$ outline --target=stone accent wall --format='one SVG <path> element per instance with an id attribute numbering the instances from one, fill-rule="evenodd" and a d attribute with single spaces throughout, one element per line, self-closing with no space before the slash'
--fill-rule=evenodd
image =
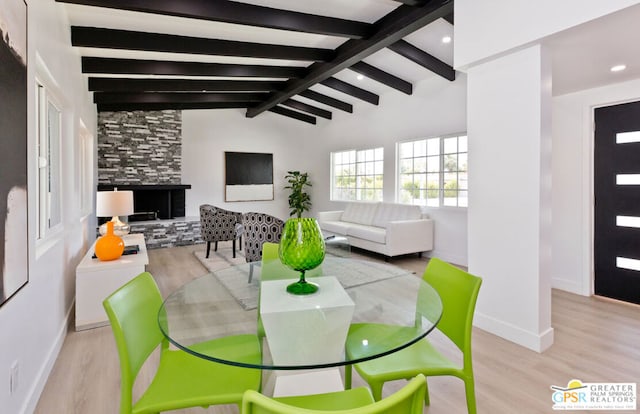
<path id="1" fill-rule="evenodd" d="M 191 245 L 203 242 L 200 231 L 200 223 L 199 218 L 187 219 L 182 220 L 165 220 L 136 222 L 130 223 L 131 227 L 130 233 L 140 233 L 144 234 L 145 242 L 147 249 L 151 249 L 167 247 Z"/>
<path id="2" fill-rule="evenodd" d="M 174 110 L 162 111 L 136 111 L 102 112 L 98 113 L 98 184 L 153 185 L 181 184 L 181 132 L 182 112 Z M 172 220 L 160 220 L 136 222 L 131 222 L 131 233 L 143 233 L 147 249 L 188 245 L 203 242 L 200 232 L 200 222 L 198 217 Z"/>
<path id="3" fill-rule="evenodd" d="M 181 111 L 172 110 L 162 111 L 139 111 L 99 112 L 98 117 L 98 184 L 181 184 Z"/>

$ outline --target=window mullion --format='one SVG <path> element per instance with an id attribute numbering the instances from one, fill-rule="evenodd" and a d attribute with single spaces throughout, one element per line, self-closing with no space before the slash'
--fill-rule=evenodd
<path id="1" fill-rule="evenodd" d="M 381 200 L 382 187 L 378 188 L 376 185 L 376 162 L 384 162 L 382 148 L 375 149 L 355 150 L 331 153 L 331 165 L 332 199 L 337 200 L 350 201 L 354 200 L 363 201 L 368 201 Z M 343 164 L 338 165 L 336 160 L 340 160 Z M 378 159 L 376 153 L 380 154 L 381 158 Z M 337 184 L 341 182 L 341 187 Z"/>
<path id="2" fill-rule="evenodd" d="M 444 157 L 445 159 L 444 150 L 444 140 L 441 136 L 439 139 L 440 154 L 439 155 L 440 166 L 439 173 L 439 206 L 444 206 L 444 191 L 445 184 L 444 176 L 445 164 Z"/>
<path id="3" fill-rule="evenodd" d="M 37 190 L 38 198 L 37 202 L 38 210 L 38 238 L 44 238 L 46 234 L 47 224 L 47 187 L 48 165 L 47 154 L 48 150 L 47 139 L 47 118 L 46 105 L 47 101 L 45 88 L 40 84 L 38 87 L 38 103 L 37 107 L 38 113 L 38 153 L 37 167 L 38 175 Z"/>

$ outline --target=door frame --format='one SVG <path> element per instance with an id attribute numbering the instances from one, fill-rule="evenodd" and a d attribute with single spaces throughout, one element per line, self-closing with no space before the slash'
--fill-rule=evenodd
<path id="1" fill-rule="evenodd" d="M 585 129 L 589 134 L 588 145 L 583 146 L 583 150 L 589 154 L 583 154 L 583 162 L 588 160 L 586 168 L 583 164 L 583 172 L 587 178 L 583 181 L 583 188 L 585 196 L 583 197 L 588 213 L 583 219 L 584 224 L 582 238 L 584 242 L 583 249 L 584 254 L 583 259 L 583 294 L 589 296 L 595 296 L 595 189 L 594 181 L 595 165 L 595 110 L 599 108 L 604 108 L 612 106 L 640 101 L 640 96 L 611 101 L 604 103 L 587 105 L 588 116 L 583 117 L 588 124 Z M 598 296 L 604 299 L 618 301 L 615 299 Z M 619 301 L 623 304 L 628 302 Z"/>

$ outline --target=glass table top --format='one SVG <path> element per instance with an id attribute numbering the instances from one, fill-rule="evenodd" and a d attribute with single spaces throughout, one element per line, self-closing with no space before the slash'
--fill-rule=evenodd
<path id="1" fill-rule="evenodd" d="M 399 350 L 421 339 L 434 329 L 442 313 L 442 303 L 436 291 L 419 276 L 393 265 L 353 258 L 327 256 L 321 266 L 317 281 L 336 278 L 339 282 L 337 289 L 344 291 L 352 303 L 345 330 L 349 353 L 341 352 L 319 359 L 313 358 L 284 360 L 271 356 L 269 342 L 292 347 L 285 352 L 295 353 L 308 346 L 322 347 L 322 341 L 328 341 L 323 329 L 332 334 L 333 327 L 323 323 L 335 317 L 335 301 L 323 295 L 335 295 L 334 290 L 327 288 L 307 297 L 293 295 L 283 292 L 280 296 L 286 304 L 291 299 L 291 310 L 275 323 L 272 317 L 276 311 L 272 303 L 261 304 L 261 291 L 262 281 L 260 263 L 236 265 L 207 274 L 183 285 L 166 298 L 158 314 L 158 322 L 162 332 L 174 346 L 202 358 L 228 364 L 253 368 L 287 370 L 334 367 L 376 358 Z M 234 353 L 228 349 L 243 341 L 244 335 L 258 335 L 263 344 L 263 355 L 259 359 L 252 353 L 243 354 L 239 346 Z M 264 330 L 260 308 L 268 314 L 271 328 Z M 275 281 L 265 281 L 263 293 L 268 291 L 267 286 L 273 288 Z M 248 276 L 253 266 L 253 280 L 248 284 Z M 272 300 L 273 296 L 265 296 L 264 300 Z M 202 346 L 209 341 L 214 345 Z M 269 332 L 279 338 L 269 337 Z"/>

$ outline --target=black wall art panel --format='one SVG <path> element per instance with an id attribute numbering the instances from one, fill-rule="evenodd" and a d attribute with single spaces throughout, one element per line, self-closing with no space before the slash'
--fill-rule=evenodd
<path id="1" fill-rule="evenodd" d="M 28 282 L 27 179 L 27 4 L 22 0 L 1 0 L 0 5 L 0 239 L 2 243 L 0 250 L 0 305 L 4 303 Z"/>
<path id="2" fill-rule="evenodd" d="M 273 200 L 274 195 L 273 176 L 273 154 L 265 153 L 225 152 L 225 201 L 229 202 L 236 201 L 250 201 Z"/>

